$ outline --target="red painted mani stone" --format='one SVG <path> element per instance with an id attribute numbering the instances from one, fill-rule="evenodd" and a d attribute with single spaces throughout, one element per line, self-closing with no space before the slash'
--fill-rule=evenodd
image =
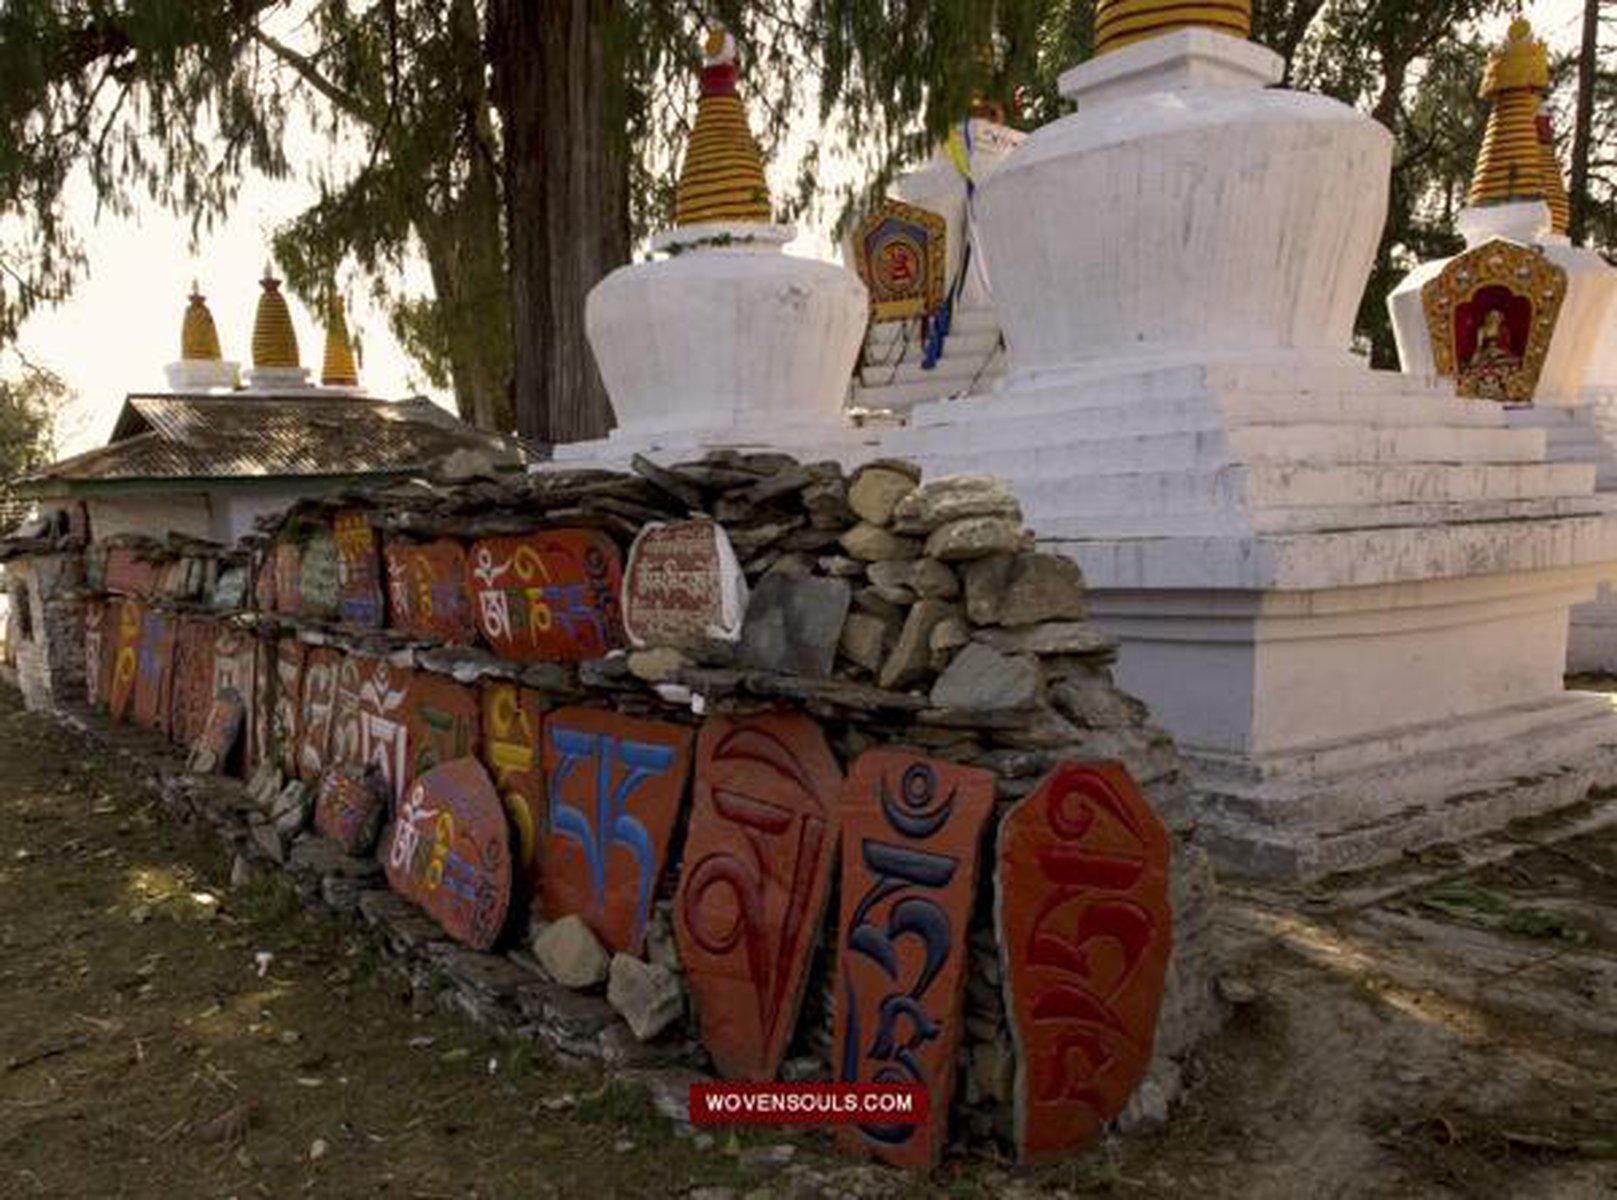
<path id="1" fill-rule="evenodd" d="M 315 812 L 315 825 L 320 832 L 334 841 L 350 856 L 367 855 L 374 847 L 385 819 L 388 802 L 386 786 L 377 772 L 349 766 L 337 766 L 321 777 Z"/>
<path id="2" fill-rule="evenodd" d="M 480 705 L 476 691 L 445 677 L 417 671 L 410 680 L 406 702 L 408 769 L 402 785 L 406 790 L 415 778 L 442 763 L 476 754 L 479 741 Z"/>
<path id="3" fill-rule="evenodd" d="M 358 685 L 358 765 L 375 767 L 381 774 L 395 800 L 402 798 L 410 773 L 408 750 L 408 698 L 414 671 L 392 666 L 382 658 L 362 659 Z"/>
<path id="4" fill-rule="evenodd" d="M 651 906 L 683 799 L 691 762 L 692 732 L 686 727 L 660 722 L 630 719 L 605 710 L 566 708 L 550 714 L 544 723 L 542 760 L 548 785 L 547 821 L 540 843 L 540 881 L 542 910 L 549 920 L 574 913 L 584 918 L 610 952 L 640 953 Z"/>
<path id="5" fill-rule="evenodd" d="M 596 530 L 557 529 L 522 536 L 482 539 L 472 546 L 467 577 L 479 633 L 500 656 L 521 661 L 577 662 L 600 657 L 625 644 L 619 600 L 622 573 L 620 552 L 612 538 Z"/>
<path id="6" fill-rule="evenodd" d="M 701 1038 L 724 1077 L 762 1081 L 773 1080 L 793 1031 L 816 935 L 823 921 L 839 832 L 837 805 L 842 775 L 818 724 L 804 715 L 782 714 L 743 719 L 711 718 L 703 727 L 698 741 L 695 795 L 674 919 L 675 936 L 701 1019 Z"/>
<path id="7" fill-rule="evenodd" d="M 385 866 L 391 888 L 427 911 L 452 937 L 475 950 L 491 949 L 503 929 L 511 898 L 512 868 L 504 810 L 487 771 L 474 759 L 462 758 L 431 769 L 411 785 L 387 836 Z"/>
<path id="8" fill-rule="evenodd" d="M 333 535 L 336 546 L 338 577 L 338 616 L 341 623 L 367 628 L 380 628 L 385 622 L 385 603 L 381 583 L 381 557 L 378 539 L 367 514 L 361 510 L 347 510 L 336 514 L 333 525 Z"/>
<path id="9" fill-rule="evenodd" d="M 110 718 L 115 723 L 121 723 L 131 716 L 139 671 L 139 648 L 143 622 L 144 607 L 133 600 L 112 601 L 114 636 L 112 642 L 112 665 L 108 690 Z"/>
<path id="10" fill-rule="evenodd" d="M 301 608 L 300 576 L 302 547 L 295 542 L 283 541 L 275 545 L 271 561 L 274 575 L 275 601 L 275 610 L 279 615 L 298 616 Z"/>
<path id="11" fill-rule="evenodd" d="M 1070 1155 L 1094 1141 L 1103 1125 L 1121 1112 L 1149 1066 L 1172 941 L 1172 915 L 1168 889 L 1171 843 L 1166 829 L 1120 763 L 1062 764 L 1008 814 L 1000 827 L 996 869 L 996 919 L 1007 1007 L 1016 1044 L 1015 1135 L 1019 1159 L 1028 1163 Z"/>
<path id="12" fill-rule="evenodd" d="M 190 747 L 202 733 L 213 698 L 214 647 L 218 637 L 218 628 L 212 620 L 202 617 L 189 616 L 181 618 L 175 642 L 174 680 L 171 692 L 170 738 L 177 746 Z"/>
<path id="13" fill-rule="evenodd" d="M 136 654 L 135 679 L 135 723 L 143 729 L 155 729 L 167 734 L 169 689 L 173 686 L 174 654 L 174 620 L 168 614 L 149 607 L 140 616 L 140 651 Z"/>
<path id="14" fill-rule="evenodd" d="M 968 934 L 975 891 L 978 841 L 993 804 L 993 777 L 988 772 L 925 758 L 912 752 L 891 748 L 868 751 L 857 760 L 841 794 L 842 844 L 841 914 L 838 926 L 833 1055 L 838 1080 L 849 1083 L 921 1083 L 929 1090 L 930 1110 L 924 1126 L 863 1125 L 838 1128 L 838 1145 L 844 1152 L 872 1156 L 900 1166 L 928 1169 L 938 1164 L 945 1141 L 963 1019 L 964 986 L 969 959 Z"/>
<path id="15" fill-rule="evenodd" d="M 280 769 L 288 776 L 296 776 L 299 744 L 302 693 L 309 651 L 297 638 L 287 637 L 278 642 L 276 658 L 276 684 L 273 720 L 273 744 L 277 747 Z"/>
<path id="16" fill-rule="evenodd" d="M 516 868 L 530 894 L 537 888 L 537 839 L 545 824 L 545 790 L 540 761 L 544 705 L 538 693 L 507 682 L 487 681 L 482 687 L 482 759 L 495 780 L 516 838 Z"/>
<path id="17" fill-rule="evenodd" d="M 444 538 L 423 544 L 389 537 L 385 547 L 391 625 L 395 629 L 451 643 L 470 644 L 476 637 L 467 585 L 467 558 L 462 546 L 453 539 Z"/>
<path id="18" fill-rule="evenodd" d="M 305 665 L 299 705 L 296 774 L 302 780 L 312 783 L 320 780 L 330 761 L 330 747 L 339 673 L 344 659 L 339 652 L 328 647 L 317 647 L 310 651 Z"/>

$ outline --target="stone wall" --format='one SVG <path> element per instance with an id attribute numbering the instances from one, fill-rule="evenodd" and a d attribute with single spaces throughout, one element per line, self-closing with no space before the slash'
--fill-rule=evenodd
<path id="1" fill-rule="evenodd" d="M 75 553 L 41 554 L 7 565 L 6 584 L 12 607 L 8 622 L 8 638 L 20 689 L 30 711 L 52 711 L 62 699 L 75 700 L 84 693 L 84 608 L 82 555 Z"/>
<path id="2" fill-rule="evenodd" d="M 1178 1062 L 1219 1020 L 1209 945 L 1214 890 L 1174 745 L 1111 680 L 1112 644 L 1087 623 L 1082 576 L 1071 561 L 1035 552 L 1015 498 L 991 478 L 923 480 L 909 463 L 876 462 L 854 474 L 773 454 L 723 454 L 672 468 L 637 460 L 635 474 L 580 471 L 440 486 L 420 482 L 300 504 L 251 539 L 251 581 L 195 547 L 91 555 L 105 593 L 88 606 L 95 694 L 121 719 L 150 726 L 192 750 L 195 765 L 253 775 L 245 845 L 257 857 L 320 872 L 321 886 L 385 926 L 424 922 L 412 899 L 464 945 L 503 954 L 557 983 L 528 1014 L 531 1029 L 566 1056 L 642 1061 L 634 1043 L 734 1076 L 836 1078 L 853 954 L 843 936 L 884 906 L 905 869 L 945 862 L 959 882 L 907 885 L 910 907 L 879 935 L 900 974 L 917 968 L 905 943 L 923 909 L 966 930 L 937 943 L 939 985 L 909 998 L 942 1029 L 911 1046 L 949 1121 L 888 1160 L 926 1166 L 949 1139 L 1049 1156 L 1031 1147 L 1026 1060 L 1042 1035 L 1027 1006 L 1040 958 L 1009 947 L 1001 931 L 1037 902 L 1069 910 L 1043 936 L 1067 961 L 1064 987 L 1111 1011 L 1110 1052 L 1088 1063 L 1108 1117 L 1157 1115 L 1177 1087 Z M 745 925 L 753 988 L 774 979 L 770 1021 L 737 1018 L 708 959 L 733 947 Z M 1034 854 L 1068 866 L 1007 881 L 1015 848 L 1001 830 L 1016 813 Z M 709 858 L 729 863 L 720 908 L 736 938 L 702 930 Z M 910 868 L 869 854 L 884 813 Z M 1153 837 L 1161 839 L 1159 908 L 1152 910 Z M 387 821 L 377 856 L 367 854 L 372 816 Z M 756 873 L 756 912 L 746 902 L 741 859 Z M 644 880 L 643 913 L 626 902 Z M 376 892 L 380 860 L 393 893 Z"/>

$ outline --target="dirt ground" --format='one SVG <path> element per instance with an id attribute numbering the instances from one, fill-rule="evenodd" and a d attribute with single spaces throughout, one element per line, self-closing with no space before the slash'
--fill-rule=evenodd
<path id="1" fill-rule="evenodd" d="M 1031 1174 L 989 1162 L 955 1163 L 925 1182 L 840 1167 L 816 1137 L 691 1137 L 654 1117 L 644 1099 L 485 1038 L 460 1021 L 420 1008 L 372 950 L 326 913 L 306 911 L 274 880 L 229 888 L 229 862 L 207 836 L 166 822 L 140 783 L 97 759 L 75 735 L 21 711 L 15 693 L 0 686 L 0 1196 L 117 1197 L 737 1197 L 912 1194 L 969 1198 L 1024 1194 L 1327 1200 L 1338 1197 L 1617 1197 L 1617 827 L 1609 827 L 1372 904 L 1352 905 L 1344 891 L 1289 896 L 1230 892 L 1220 917 L 1235 1017 L 1189 1068 L 1189 1092 L 1164 1132 L 1108 1145 L 1075 1164 Z"/>

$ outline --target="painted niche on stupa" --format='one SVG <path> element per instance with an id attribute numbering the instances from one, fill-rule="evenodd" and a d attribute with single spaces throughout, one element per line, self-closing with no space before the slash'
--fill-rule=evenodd
<path id="1" fill-rule="evenodd" d="M 869 291 L 872 317 L 880 322 L 930 316 L 942 304 L 946 287 L 946 222 L 942 216 L 922 207 L 889 198 L 876 207 L 859 225 L 855 239 L 857 271 Z"/>
<path id="2" fill-rule="evenodd" d="M 1567 289 L 1567 273 L 1534 249 L 1497 238 L 1458 255 L 1422 289 L 1422 298 L 1437 374 L 1454 379 L 1460 396 L 1516 404 L 1532 403 Z"/>

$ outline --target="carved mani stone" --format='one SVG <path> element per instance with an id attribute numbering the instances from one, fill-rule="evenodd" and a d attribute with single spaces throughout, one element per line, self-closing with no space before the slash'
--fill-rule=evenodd
<path id="1" fill-rule="evenodd" d="M 408 685 L 406 717 L 408 745 L 408 770 L 402 784 L 406 790 L 413 779 L 442 763 L 475 754 L 478 746 L 479 702 L 475 691 L 450 679 L 417 671 Z"/>
<path id="2" fill-rule="evenodd" d="M 87 600 L 85 607 L 85 697 L 87 705 L 93 709 L 99 707 L 105 699 L 105 691 L 103 673 L 106 657 L 107 604 L 100 600 Z"/>
<path id="3" fill-rule="evenodd" d="M 619 550 L 611 538 L 596 530 L 558 529 L 516 537 L 487 538 L 473 544 L 466 578 L 472 596 L 478 631 L 500 656 L 522 661 L 577 662 L 601 657 L 625 644 L 619 601 L 622 571 Z"/>
<path id="4" fill-rule="evenodd" d="M 408 750 L 408 695 L 414 673 L 410 669 L 394 667 L 382 659 L 364 659 L 361 664 L 358 682 L 358 764 L 378 768 L 395 799 L 402 798 L 410 773 Z M 342 698 L 342 677 L 339 673 L 339 704 Z"/>
<path id="5" fill-rule="evenodd" d="M 1016 1045 L 1014 1128 L 1018 1157 L 1028 1163 L 1070 1155 L 1095 1140 L 1104 1124 L 1121 1112 L 1149 1066 L 1172 940 L 1172 915 L 1168 892 L 1170 841 L 1166 830 L 1120 763 L 1061 765 L 1009 813 L 1000 826 L 996 868 L 996 921 L 1007 1008 Z"/>
<path id="6" fill-rule="evenodd" d="M 141 629 L 137 659 L 137 673 L 133 707 L 135 722 L 144 728 L 167 732 L 167 716 L 172 677 L 172 666 L 175 636 L 174 620 L 160 610 L 146 609 L 141 616 Z"/>
<path id="7" fill-rule="evenodd" d="M 842 843 L 841 912 L 838 927 L 833 1053 L 838 1080 L 848 1083 L 923 1084 L 930 1095 L 929 1116 L 923 1125 L 870 1124 L 839 1128 L 838 1143 L 845 1152 L 870 1155 L 896 1165 L 925 1169 L 936 1166 L 945 1143 L 962 1023 L 970 921 L 975 890 L 978 841 L 993 804 L 993 775 L 894 748 L 865 752 L 856 762 L 841 794 Z"/>
<path id="8" fill-rule="evenodd" d="M 380 546 L 373 526 L 364 511 L 348 510 L 337 514 L 333 524 L 333 536 L 337 556 L 338 618 L 342 623 L 365 628 L 380 628 L 385 622 L 385 601 L 382 589 Z"/>
<path id="9" fill-rule="evenodd" d="M 291 778 L 297 774 L 303 690 L 309 650 L 294 637 L 280 639 L 276 656 L 276 682 L 273 735 L 281 771 Z"/>
<path id="10" fill-rule="evenodd" d="M 317 647 L 310 652 L 305 665 L 299 711 L 296 775 L 305 782 L 314 783 L 320 780 L 330 762 L 330 748 L 339 674 L 344 659 L 339 652 L 327 647 Z"/>
<path id="11" fill-rule="evenodd" d="M 459 543 L 447 537 L 423 544 L 389 537 L 385 549 L 391 626 L 398 630 L 453 643 L 470 644 L 476 635 L 467 587 L 466 554 Z"/>
<path id="12" fill-rule="evenodd" d="M 647 526 L 636 539 L 630 553 L 624 586 L 624 624 L 630 640 L 636 647 L 659 646 L 691 649 L 712 641 L 735 642 L 740 638 L 748 594 L 745 576 L 723 525 L 707 518 Z"/>
<path id="13" fill-rule="evenodd" d="M 545 790 L 540 761 L 544 705 L 538 693 L 507 682 L 489 681 L 482 686 L 482 757 L 496 783 L 516 837 L 516 867 L 530 891 L 537 885 L 536 864 L 539 831 L 545 827 Z"/>
<path id="14" fill-rule="evenodd" d="M 341 846 L 345 853 L 356 856 L 368 854 L 375 845 L 384 821 L 388 804 L 386 785 L 376 771 L 343 765 L 334 767 L 321 778 L 315 812 L 315 828 Z"/>
<path id="15" fill-rule="evenodd" d="M 214 648 L 218 635 L 216 624 L 207 618 L 188 616 L 181 618 L 175 643 L 174 680 L 171 692 L 171 739 L 177 746 L 190 747 L 200 735 L 213 699 Z"/>
<path id="16" fill-rule="evenodd" d="M 475 950 L 491 949 L 503 929 L 511 898 L 512 866 L 504 811 L 489 775 L 477 759 L 461 758 L 433 768 L 411 784 L 388 833 L 385 867 L 390 887 L 427 911 L 452 937 Z"/>
<path id="17" fill-rule="evenodd" d="M 840 772 L 819 725 L 803 715 L 766 715 L 739 720 L 713 718 L 704 725 L 698 742 L 695 794 L 679 892 L 674 909 L 676 938 L 689 983 L 698 1001 L 702 1039 L 724 1077 L 764 1081 L 774 1079 L 792 1034 L 815 940 L 822 923 L 837 848 Z"/>
<path id="18" fill-rule="evenodd" d="M 131 716 L 139 671 L 139 650 L 144 610 L 143 606 L 133 601 L 124 600 L 112 602 L 115 615 L 111 674 L 109 688 L 109 713 L 113 723 L 121 723 Z"/>
<path id="19" fill-rule="evenodd" d="M 626 718 L 604 710 L 569 708 L 550 714 L 544 725 L 543 767 L 548 784 L 547 823 L 540 850 L 540 890 L 543 913 L 549 920 L 576 913 L 586 921 L 609 952 L 640 953 L 651 905 L 683 799 L 691 762 L 692 732 L 684 726 Z"/>

